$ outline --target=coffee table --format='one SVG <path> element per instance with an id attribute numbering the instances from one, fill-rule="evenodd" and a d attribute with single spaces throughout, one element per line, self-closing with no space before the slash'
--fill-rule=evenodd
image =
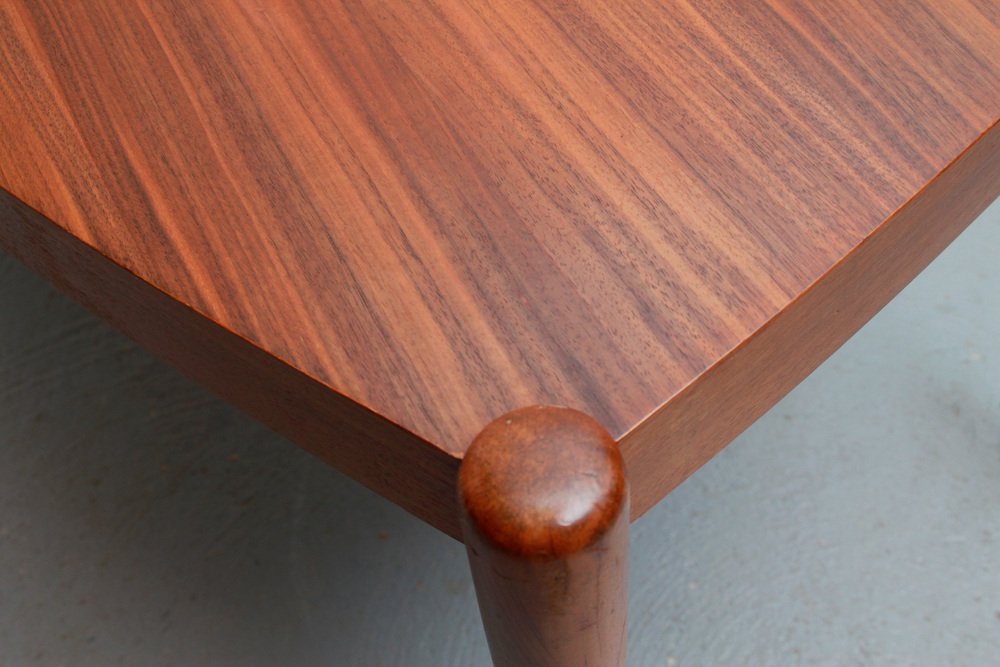
<path id="1" fill-rule="evenodd" d="M 878 310 L 1000 193 L 1000 16 L 992 2 L 758 3 L 384 2 L 4 2 L 0 9 L 0 245 L 144 346 L 324 460 L 465 544 L 496 665 L 623 665 L 628 526 L 791 389 Z"/>

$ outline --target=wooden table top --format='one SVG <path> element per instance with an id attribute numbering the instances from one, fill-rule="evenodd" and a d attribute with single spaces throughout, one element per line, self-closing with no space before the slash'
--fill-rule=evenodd
<path id="1" fill-rule="evenodd" d="M 156 1 L 100 2 L 0 0 L 0 187 L 5 189 L 0 244 L 189 374 L 408 509 L 453 534 L 453 471 L 467 446 L 486 424 L 509 410 L 537 404 L 567 405 L 592 415 L 619 441 L 631 472 L 636 515 L 645 510 L 768 408 L 873 314 L 1000 192 L 1000 6 L 993 0 L 682 2 L 414 1 Z"/>

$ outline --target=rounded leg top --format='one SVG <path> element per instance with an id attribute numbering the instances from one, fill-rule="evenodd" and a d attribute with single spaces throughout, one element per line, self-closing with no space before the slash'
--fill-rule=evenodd
<path id="1" fill-rule="evenodd" d="M 491 652 L 496 667 L 579 667 L 583 665 L 610 667 L 624 666 L 627 593 L 628 492 L 622 460 L 614 440 L 593 418 L 572 409 L 545 406 L 520 409 L 495 420 L 473 441 L 461 465 L 458 486 L 462 527 Z"/>
<path id="2" fill-rule="evenodd" d="M 615 442 L 600 424 L 585 414 L 568 408 L 537 406 L 514 411 L 489 424 L 473 442 L 466 454 L 460 469 L 459 486 L 460 501 L 473 526 L 494 546 L 509 553 L 529 557 L 549 557 L 569 554 L 579 551 L 601 537 L 618 515 L 627 499 L 624 467 Z"/>

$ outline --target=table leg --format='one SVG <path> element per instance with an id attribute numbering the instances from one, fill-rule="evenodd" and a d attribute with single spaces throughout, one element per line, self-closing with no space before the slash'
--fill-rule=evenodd
<path id="1" fill-rule="evenodd" d="M 551 407 L 532 407 L 510 413 L 489 424 L 468 449 L 459 472 L 459 502 L 463 533 L 481 612 L 495 667 L 621 667 L 625 664 L 627 599 L 628 489 L 621 458 L 614 440 L 595 420 L 575 410 Z"/>

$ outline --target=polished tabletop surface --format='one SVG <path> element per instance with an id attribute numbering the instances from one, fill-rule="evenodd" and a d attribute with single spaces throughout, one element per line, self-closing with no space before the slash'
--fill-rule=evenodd
<path id="1" fill-rule="evenodd" d="M 561 1 L 269 2 L 247 0 L 98 2 L 0 0 L 0 187 L 132 274 L 292 368 L 457 458 L 487 423 L 509 410 L 537 404 L 561 404 L 587 412 L 620 440 L 761 331 L 932 182 L 995 125 L 1000 112 L 1000 5 L 991 0 L 872 2 Z M 998 167 L 992 156 L 977 171 Z"/>

